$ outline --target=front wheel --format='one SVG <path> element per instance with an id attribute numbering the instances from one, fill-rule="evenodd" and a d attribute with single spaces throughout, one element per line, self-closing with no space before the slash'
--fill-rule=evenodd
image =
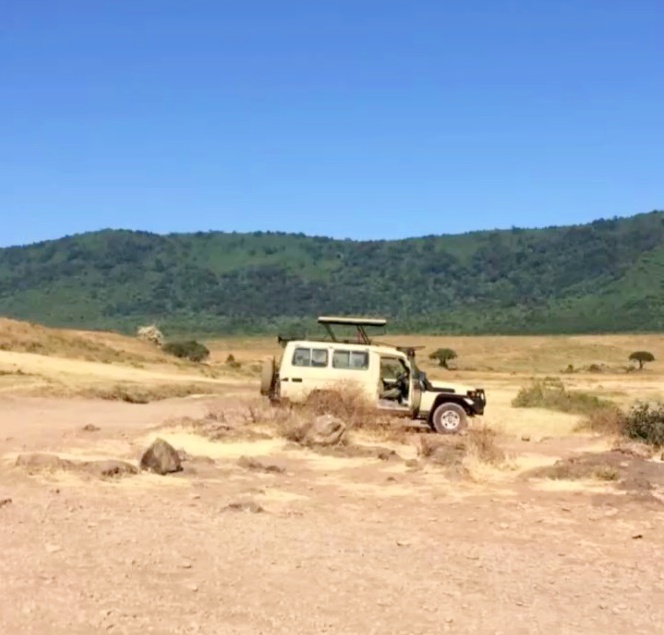
<path id="1" fill-rule="evenodd" d="M 441 434 L 455 434 L 460 432 L 466 428 L 468 424 L 468 416 L 463 407 L 455 403 L 441 403 L 434 411 L 432 417 L 431 422 L 435 431 Z"/>

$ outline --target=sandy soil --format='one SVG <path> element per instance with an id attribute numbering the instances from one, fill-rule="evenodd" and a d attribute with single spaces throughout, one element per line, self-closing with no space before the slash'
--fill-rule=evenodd
<path id="1" fill-rule="evenodd" d="M 521 442 L 517 433 L 530 422 L 519 421 L 504 441 L 519 458 L 517 467 L 504 472 L 489 467 L 467 479 L 452 479 L 434 466 L 412 469 L 402 461 L 333 457 L 290 447 L 278 438 L 213 442 L 174 422 L 184 417 L 202 418 L 210 407 L 233 410 L 241 397 L 228 395 L 223 402 L 191 398 L 139 405 L 112 402 L 1 397 L 0 402 L 0 500 L 11 499 L 0 506 L 0 632 L 59 635 L 102 633 L 350 633 L 494 633 L 660 633 L 664 616 L 664 575 L 660 563 L 664 554 L 664 506 L 656 499 L 645 500 L 605 482 L 531 481 L 518 477 L 523 469 L 552 462 L 603 441 L 580 436 Z M 113 457 L 134 461 L 157 434 L 194 457 L 180 474 L 163 477 L 145 474 L 119 480 L 98 480 L 62 472 L 31 475 L 13 465 L 18 452 L 47 451 L 70 457 Z M 249 470 L 237 464 L 244 455 L 284 469 L 282 473 Z M 230 504 L 254 502 L 263 513 L 227 509 Z M 506 418 L 508 404 L 496 404 L 494 424 Z M 568 420 L 547 427 L 568 432 Z M 412 449 L 397 447 L 405 459 Z M 91 423 L 98 431 L 82 430 Z"/>

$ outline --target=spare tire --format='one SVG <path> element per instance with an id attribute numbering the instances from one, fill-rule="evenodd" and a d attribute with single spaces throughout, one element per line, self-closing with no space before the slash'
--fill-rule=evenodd
<path id="1" fill-rule="evenodd" d="M 276 366 L 275 359 L 273 358 L 264 362 L 261 374 L 261 386 L 260 388 L 261 394 L 267 396 L 272 394 L 276 381 Z"/>

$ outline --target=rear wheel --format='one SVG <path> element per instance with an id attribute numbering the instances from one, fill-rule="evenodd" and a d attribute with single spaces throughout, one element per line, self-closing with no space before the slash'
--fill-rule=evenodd
<path id="1" fill-rule="evenodd" d="M 455 434 L 460 432 L 466 428 L 468 424 L 468 416 L 463 407 L 455 403 L 445 402 L 436 407 L 432 415 L 431 423 L 436 432 L 443 434 Z"/>

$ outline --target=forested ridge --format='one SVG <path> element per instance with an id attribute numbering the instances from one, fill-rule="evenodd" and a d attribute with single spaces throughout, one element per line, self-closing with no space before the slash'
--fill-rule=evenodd
<path id="1" fill-rule="evenodd" d="M 391 330 L 450 333 L 579 333 L 617 331 L 650 331 L 664 329 L 664 212 L 653 212 L 626 218 L 603 220 L 575 226 L 478 232 L 387 241 L 354 241 L 278 233 L 207 233 L 160 235 L 122 230 L 106 230 L 30 245 L 0 249 L 0 314 L 57 326 L 133 330 L 137 325 L 155 321 L 167 329 L 200 333 L 271 332 L 297 327 L 324 313 L 381 315 L 391 320 Z"/>

